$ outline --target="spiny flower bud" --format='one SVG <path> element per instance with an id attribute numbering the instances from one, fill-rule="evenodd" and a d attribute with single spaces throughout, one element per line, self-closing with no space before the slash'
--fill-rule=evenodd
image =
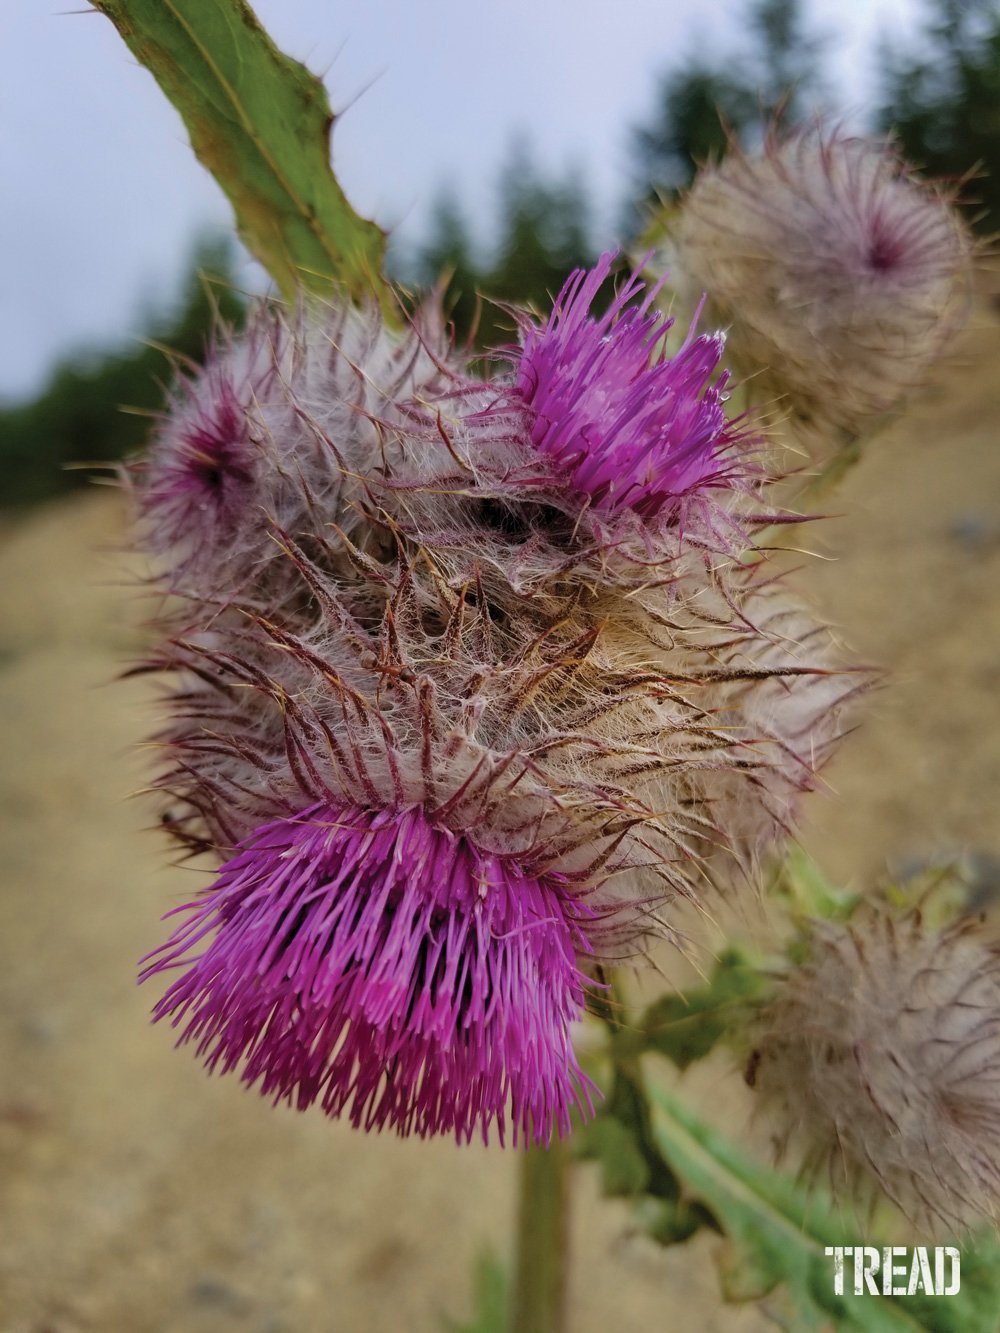
<path id="1" fill-rule="evenodd" d="M 377 422 L 396 402 L 442 386 L 445 378 L 431 348 L 431 339 L 443 340 L 429 323 L 420 336 L 393 337 L 375 310 L 362 314 L 350 306 L 330 307 L 322 323 L 300 311 L 291 316 L 261 301 L 250 310 L 245 331 L 238 336 L 220 332 L 198 377 L 179 375 L 168 410 L 149 457 L 135 465 L 141 541 L 158 557 L 158 570 L 175 592 L 224 597 L 237 586 L 267 585 L 284 564 L 272 532 L 307 530 L 335 517 L 350 532 L 357 525 L 357 499 L 363 480 L 380 463 L 385 441 Z"/>
<path id="2" fill-rule="evenodd" d="M 847 925 L 818 924 L 813 928 L 809 961 L 788 973 L 762 1018 L 752 1065 L 756 1089 L 783 1123 L 785 1142 L 797 1143 L 809 1170 L 825 1169 L 833 1186 L 865 1196 L 881 1190 L 921 1227 L 965 1225 L 982 1215 L 994 1217 L 1000 1195 L 1000 955 L 967 921 L 939 931 L 927 927 L 916 909 L 900 917 L 882 903 L 863 907 Z"/>
<path id="3" fill-rule="evenodd" d="M 590 1096 L 572 1055 L 571 1024 L 582 1016 L 593 963 L 640 952 L 649 933 L 671 934 L 662 910 L 675 896 L 695 897 L 724 860 L 745 870 L 786 825 L 836 734 L 847 687 L 832 649 L 773 584 L 738 559 L 754 499 L 747 438 L 726 419 L 714 374 L 720 340 L 692 340 L 670 361 L 657 355 L 663 330 L 632 280 L 601 321 L 588 312 L 611 261 L 607 256 L 591 275 L 575 275 L 546 326 L 523 317 L 523 349 L 497 353 L 502 370 L 489 381 L 465 373 L 429 311 L 398 333 L 374 313 L 338 310 L 290 317 L 266 306 L 190 387 L 135 479 L 144 535 L 171 598 L 161 614 L 162 643 L 144 668 L 175 678 L 161 743 L 171 831 L 192 850 L 213 852 L 223 868 L 170 941 L 147 959 L 146 976 L 184 968 L 158 1005 L 209 1062 L 301 1107 L 314 1101 L 363 1125 L 467 1137 L 512 1123 L 517 1138 L 547 1141 Z"/>
<path id="4" fill-rule="evenodd" d="M 757 377 L 804 421 L 856 430 L 866 419 L 885 411 L 921 379 L 948 342 L 967 304 L 970 246 L 963 228 L 948 200 L 932 186 L 919 180 L 888 143 L 845 136 L 837 131 L 815 126 L 786 136 L 772 135 L 760 156 L 748 156 L 734 148 L 719 166 L 703 169 L 684 203 L 667 246 L 672 277 L 692 301 L 708 291 L 710 316 L 728 329 L 730 355 L 743 374 Z"/>

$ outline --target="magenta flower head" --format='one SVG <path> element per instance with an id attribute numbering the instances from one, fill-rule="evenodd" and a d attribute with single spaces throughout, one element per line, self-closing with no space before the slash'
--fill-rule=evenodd
<path id="1" fill-rule="evenodd" d="M 587 493 L 596 509 L 610 513 L 629 508 L 648 518 L 674 508 L 696 489 L 717 485 L 733 471 L 733 429 L 724 412 L 726 373 L 717 374 L 725 340 L 720 332 L 696 337 L 693 326 L 679 349 L 668 358 L 663 345 L 674 323 L 653 306 L 659 287 L 650 289 L 640 304 L 633 303 L 645 285 L 633 273 L 600 316 L 591 312 L 617 254 L 608 251 L 591 271 L 576 270 L 566 282 L 544 327 L 523 321 L 523 344 L 516 362 L 516 390 L 531 410 L 530 439 L 578 489 Z"/>
<path id="2" fill-rule="evenodd" d="M 569 1026 L 582 1014 L 585 980 L 576 953 L 587 952 L 587 908 L 558 876 L 527 875 L 511 860 L 482 853 L 470 839 L 437 828 L 419 807 L 393 812 L 319 806 L 263 825 L 236 850 L 207 896 L 187 908 L 187 920 L 149 962 L 147 976 L 175 965 L 212 930 L 215 938 L 159 1002 L 156 1013 L 184 1023 L 183 1039 L 196 1041 L 209 1066 L 230 1070 L 244 1060 L 243 1080 L 303 1108 L 318 1100 L 330 1115 L 348 1114 L 353 1125 L 421 1134 L 452 1132 L 462 1141 L 495 1123 L 503 1140 L 507 1105 L 512 1108 L 514 1138 L 546 1140 L 554 1127 L 567 1131 L 570 1106 L 590 1107 L 588 1087 L 573 1053 Z"/>
<path id="3" fill-rule="evenodd" d="M 967 306 L 970 244 L 947 197 L 914 174 L 888 142 L 850 137 L 832 128 L 820 126 L 770 136 L 761 155 L 749 156 L 735 148 L 720 164 L 702 170 L 665 239 L 666 261 L 690 302 L 708 291 L 710 316 L 729 330 L 729 351 L 741 371 L 783 398 L 800 418 L 850 429 L 891 407 L 907 390 L 920 382 L 953 335 Z"/>

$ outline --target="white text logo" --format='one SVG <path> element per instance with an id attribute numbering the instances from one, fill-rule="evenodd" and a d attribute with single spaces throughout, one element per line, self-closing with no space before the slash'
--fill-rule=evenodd
<path id="1" fill-rule="evenodd" d="M 862 1246 L 828 1247 L 824 1251 L 834 1259 L 834 1293 L 842 1296 L 845 1291 L 845 1265 L 849 1272 L 853 1267 L 853 1292 L 857 1295 L 907 1296 L 919 1293 L 948 1296 L 958 1294 L 960 1287 L 960 1254 L 956 1247 L 883 1247 Z"/>

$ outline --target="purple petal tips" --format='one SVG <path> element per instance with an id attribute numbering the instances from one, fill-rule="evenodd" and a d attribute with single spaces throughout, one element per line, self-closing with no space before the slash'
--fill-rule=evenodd
<path id="1" fill-rule="evenodd" d="M 528 876 L 509 860 L 480 852 L 468 838 L 434 827 L 420 808 L 376 813 L 316 806 L 296 818 L 266 822 L 239 846 L 205 897 L 178 910 L 188 915 L 167 943 L 147 957 L 144 979 L 171 968 L 186 967 L 156 1006 L 155 1016 L 185 1024 L 180 1041 L 195 1041 L 209 1068 L 230 1071 L 243 1062 L 242 1080 L 303 1109 L 318 1100 L 330 1116 L 346 1115 L 356 1127 L 395 1129 L 400 1135 L 453 1133 L 460 1142 L 495 1125 L 502 1142 L 509 1114 L 514 1140 L 545 1142 L 568 1129 L 571 1106 L 591 1110 L 590 1087 L 576 1062 L 569 1029 L 583 1014 L 585 981 L 576 956 L 589 950 L 580 926 L 588 909 L 561 889 L 559 878 Z M 214 938 L 197 957 L 187 953 L 214 930 Z"/>
<path id="2" fill-rule="evenodd" d="M 617 255 L 608 251 L 591 271 L 576 270 L 567 281 L 544 328 L 525 322 L 515 389 L 534 414 L 531 442 L 569 474 L 575 487 L 589 493 L 596 508 L 610 514 L 629 507 L 647 519 L 675 507 L 679 498 L 719 481 L 733 468 L 725 453 L 733 438 L 723 409 L 725 373 L 712 384 L 725 345 L 722 333 L 694 337 L 693 325 L 677 354 L 667 358 L 662 345 L 674 321 L 651 307 L 659 288 L 650 289 L 639 306 L 632 301 L 645 289 L 636 272 L 629 278 L 601 317 L 590 311 Z"/>

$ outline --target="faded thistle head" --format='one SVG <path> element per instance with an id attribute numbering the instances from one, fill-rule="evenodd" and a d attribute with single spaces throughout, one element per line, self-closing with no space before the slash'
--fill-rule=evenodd
<path id="1" fill-rule="evenodd" d="M 591 272 L 572 275 L 547 322 L 520 317 L 521 345 L 498 351 L 492 379 L 468 374 L 428 311 L 397 333 L 376 314 L 336 305 L 306 314 L 260 305 L 242 336 L 220 340 L 204 373 L 184 385 L 135 481 L 141 531 L 166 600 L 148 670 L 170 674 L 169 719 L 159 736 L 168 825 L 181 842 L 222 862 L 214 884 L 184 908 L 172 938 L 146 960 L 146 975 L 178 972 L 157 1007 L 214 1069 L 235 1070 L 270 1096 L 404 1133 L 504 1134 L 544 1142 L 591 1102 L 571 1037 L 603 961 L 640 954 L 651 935 L 671 936 L 670 901 L 752 875 L 758 855 L 782 832 L 840 730 L 842 705 L 853 689 L 826 637 L 746 552 L 760 517 L 758 441 L 726 416 L 721 337 L 690 332 L 675 347 L 635 277 L 599 308 L 612 257 Z"/>
<path id="2" fill-rule="evenodd" d="M 967 303 L 970 243 L 950 201 L 932 185 L 917 178 L 889 142 L 847 136 L 836 129 L 818 126 L 784 134 L 773 132 L 760 155 L 748 156 L 735 148 L 719 165 L 702 170 L 681 208 L 667 244 L 675 279 L 692 301 L 708 291 L 711 317 L 728 330 L 730 353 L 742 374 L 755 376 L 804 422 L 853 430 L 894 405 L 908 389 L 918 385 L 956 330 Z"/>
<path id="3" fill-rule="evenodd" d="M 884 1193 L 921 1228 L 951 1230 L 995 1214 L 1000 1193 L 1000 952 L 968 921 L 938 930 L 926 924 L 918 910 L 895 911 L 878 900 L 859 909 L 847 925 L 815 924 L 808 960 L 788 973 L 761 1017 L 756 1037 L 755 1087 L 782 1127 L 783 1142 L 799 1152 L 807 1170 L 825 1175 L 831 1187 L 865 1203 Z"/>

